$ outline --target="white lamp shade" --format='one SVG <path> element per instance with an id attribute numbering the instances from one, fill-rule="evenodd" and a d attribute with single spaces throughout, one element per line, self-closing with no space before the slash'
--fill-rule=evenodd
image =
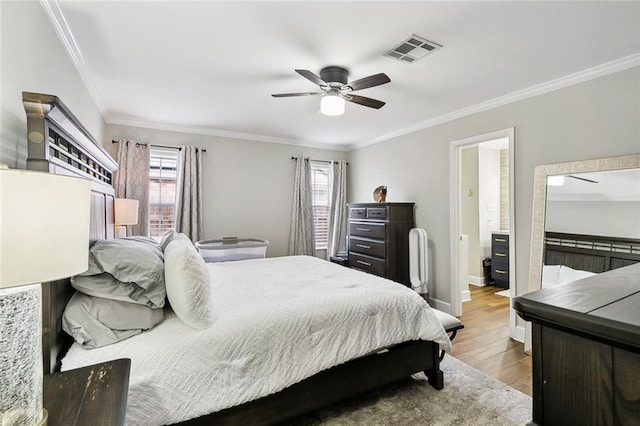
<path id="1" fill-rule="evenodd" d="M 56 280 L 84 272 L 88 266 L 89 231 L 90 225 L 90 182 L 86 179 L 22 170 L 0 170 L 0 288 L 10 287 Z"/>
<path id="2" fill-rule="evenodd" d="M 325 95 L 321 100 L 321 106 L 320 110 L 322 114 L 331 116 L 335 116 L 342 115 L 345 110 L 345 100 L 341 96 L 333 95 Z"/>
<path id="3" fill-rule="evenodd" d="M 114 218 L 116 225 L 134 225 L 138 223 L 138 200 L 120 198 L 116 198 L 114 206 Z"/>

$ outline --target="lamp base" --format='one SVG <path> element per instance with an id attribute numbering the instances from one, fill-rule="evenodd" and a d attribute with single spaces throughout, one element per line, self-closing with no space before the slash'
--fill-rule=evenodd
<path id="1" fill-rule="evenodd" d="M 43 416 L 42 397 L 43 376 L 42 355 L 41 284 L 30 285 L 0 289 L 0 346 L 2 350 L 0 357 L 0 381 L 2 388 L 0 395 L 0 425 L 36 425 Z"/>
<path id="2" fill-rule="evenodd" d="M 37 426 L 47 426 L 48 422 L 48 412 L 44 407 L 42 410 L 42 416 L 40 422 L 37 423 Z"/>
<path id="3" fill-rule="evenodd" d="M 115 226 L 115 237 L 118 238 L 125 238 L 127 235 L 127 230 L 126 226 L 122 225 L 118 225 L 120 226 Z"/>

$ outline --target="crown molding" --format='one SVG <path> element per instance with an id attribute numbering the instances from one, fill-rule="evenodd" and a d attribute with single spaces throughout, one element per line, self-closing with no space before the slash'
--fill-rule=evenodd
<path id="1" fill-rule="evenodd" d="M 262 135 L 199 127 L 183 126 L 135 120 L 115 119 L 111 119 L 107 118 L 106 123 L 110 125 L 118 125 L 143 128 L 166 131 L 182 133 L 201 135 L 260 142 L 298 146 L 325 150 L 342 151 L 348 151 L 349 147 L 345 145 L 334 145 L 314 143 L 302 140 Z"/>
<path id="2" fill-rule="evenodd" d="M 39 0 L 54 29 L 77 70 L 88 91 L 90 96 L 97 107 L 104 120 L 105 105 L 95 84 L 93 79 L 91 78 L 79 47 L 59 5 L 57 0 Z"/>
<path id="3" fill-rule="evenodd" d="M 489 110 L 515 102 L 554 91 L 604 76 L 635 67 L 640 66 L 640 52 L 622 58 L 540 84 L 474 105 L 402 128 L 374 139 L 353 144 L 349 146 L 349 150 L 360 148 L 378 143 L 461 118 Z"/>

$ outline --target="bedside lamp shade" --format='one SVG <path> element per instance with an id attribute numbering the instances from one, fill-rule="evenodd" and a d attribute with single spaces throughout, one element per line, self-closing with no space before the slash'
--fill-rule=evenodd
<path id="1" fill-rule="evenodd" d="M 138 200 L 121 198 L 116 198 L 114 202 L 114 209 L 115 233 L 117 238 L 121 238 L 126 237 L 127 234 L 126 225 L 136 225 L 138 222 Z"/>
<path id="2" fill-rule="evenodd" d="M 136 225 L 138 222 L 138 200 L 120 198 L 116 198 L 114 206 L 114 218 L 116 225 Z"/>
<path id="3" fill-rule="evenodd" d="M 79 178 L 20 170 L 0 170 L 0 345 L 3 353 L 0 359 L 0 381 L 2 388 L 0 395 L 0 424 L 15 425 L 33 425 L 46 423 L 47 414 L 42 405 L 42 325 L 41 282 L 64 278 L 86 271 L 88 264 L 90 205 L 90 182 Z"/>
<path id="4" fill-rule="evenodd" d="M 90 208 L 90 182 L 84 179 L 22 170 L 0 170 L 0 288 L 51 281 L 84 272 L 88 266 L 88 251 Z"/>

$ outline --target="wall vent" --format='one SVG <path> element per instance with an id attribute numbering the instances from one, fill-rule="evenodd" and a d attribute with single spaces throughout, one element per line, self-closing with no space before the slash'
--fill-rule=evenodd
<path id="1" fill-rule="evenodd" d="M 442 46 L 434 42 L 427 40 L 422 37 L 415 35 L 411 35 L 410 37 L 383 55 L 390 58 L 409 63 L 412 63 L 443 47 Z"/>

